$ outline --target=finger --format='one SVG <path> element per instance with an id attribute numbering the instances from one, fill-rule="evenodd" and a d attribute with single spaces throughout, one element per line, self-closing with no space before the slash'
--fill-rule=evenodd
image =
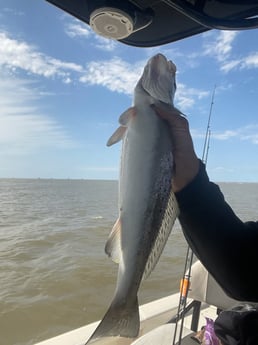
<path id="1" fill-rule="evenodd" d="M 167 107 L 162 105 L 162 107 L 155 105 L 151 105 L 151 106 L 155 111 L 158 116 L 167 122 L 173 133 L 176 128 L 177 132 L 178 130 L 182 130 L 184 131 L 189 129 L 189 126 L 188 121 L 185 116 L 182 116 L 180 111 L 177 109 L 173 107 Z"/>
<path id="2" fill-rule="evenodd" d="M 176 108 L 168 105 L 164 105 L 160 106 L 160 104 L 158 105 L 155 104 L 151 105 L 152 109 L 155 111 L 158 116 L 167 122 L 171 127 L 176 126 L 176 127 L 180 126 L 181 128 L 182 124 L 184 126 L 186 125 L 185 122 L 189 123 L 188 122 L 186 118 L 186 116 L 182 116 L 182 113 Z"/>
<path id="3" fill-rule="evenodd" d="M 158 115 L 164 119 L 169 120 L 171 117 L 180 115 L 180 111 L 179 110 L 175 108 L 170 105 L 164 104 L 151 104 L 151 106 L 155 111 Z"/>

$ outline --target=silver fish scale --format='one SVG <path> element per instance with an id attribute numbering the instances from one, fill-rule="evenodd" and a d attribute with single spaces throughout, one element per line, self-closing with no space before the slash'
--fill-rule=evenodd
<path id="1" fill-rule="evenodd" d="M 148 243 L 152 243 L 152 247 L 145 268 L 143 275 L 143 279 L 146 279 L 154 269 L 164 248 L 172 229 L 174 223 L 179 213 L 179 210 L 175 196 L 171 189 L 173 159 L 171 151 L 165 154 L 161 159 L 160 166 L 160 173 L 156 181 L 154 189 L 156 191 L 153 197 L 155 200 L 153 216 L 151 223 L 151 228 L 147 230 L 148 234 L 154 240 Z"/>

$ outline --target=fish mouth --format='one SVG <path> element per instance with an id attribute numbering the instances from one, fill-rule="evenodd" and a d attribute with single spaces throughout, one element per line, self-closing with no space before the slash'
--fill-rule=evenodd
<path id="1" fill-rule="evenodd" d="M 154 56 L 150 59 L 146 65 L 142 76 L 139 82 L 139 84 L 145 92 L 155 99 L 163 102 L 169 104 L 173 102 L 174 95 L 176 88 L 175 78 L 176 70 L 176 65 L 172 61 L 167 59 L 163 54 L 159 53 Z"/>
<path id="2" fill-rule="evenodd" d="M 176 66 L 172 61 L 167 59 L 163 54 L 159 53 L 158 53 L 149 60 L 150 65 L 153 65 L 149 67 L 152 69 L 157 70 L 160 68 L 164 68 L 169 72 L 175 74 L 176 72 Z"/>

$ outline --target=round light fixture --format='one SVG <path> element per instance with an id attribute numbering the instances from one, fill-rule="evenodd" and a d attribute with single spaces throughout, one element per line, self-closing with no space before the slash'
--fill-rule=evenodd
<path id="1" fill-rule="evenodd" d="M 118 40 L 125 38 L 132 34 L 133 30 L 133 21 L 132 17 L 125 12 L 119 9 L 110 7 L 103 7 L 97 9 L 93 11 L 90 17 L 90 25 L 93 30 L 98 34 L 107 38 Z"/>

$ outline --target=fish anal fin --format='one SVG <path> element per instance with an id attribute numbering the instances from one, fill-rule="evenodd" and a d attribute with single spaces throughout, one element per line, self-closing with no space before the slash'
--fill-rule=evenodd
<path id="1" fill-rule="evenodd" d="M 148 258 L 143 276 L 143 279 L 147 279 L 148 277 L 155 267 L 161 255 L 170 234 L 174 224 L 179 214 L 179 210 L 176 198 L 173 192 L 171 191 L 164 214 L 159 230 L 158 234 Z"/>
<path id="2" fill-rule="evenodd" d="M 136 114 L 136 109 L 135 107 L 131 107 L 129 108 L 124 112 L 120 115 L 119 122 L 122 126 L 127 126 L 130 121 Z"/>
<path id="3" fill-rule="evenodd" d="M 114 225 L 112 230 L 109 236 L 105 246 L 105 252 L 114 262 L 118 263 L 120 262 L 121 254 L 121 222 L 120 218 L 118 218 Z"/>
<path id="4" fill-rule="evenodd" d="M 127 302 L 124 304 L 119 301 L 114 300 L 103 318 L 92 335 L 88 340 L 85 345 L 87 345 L 95 341 L 99 338 L 104 337 L 117 337 L 115 336 L 130 338 L 134 338 L 138 336 L 140 326 L 139 311 L 138 300 L 136 296 L 136 299 L 130 304 Z"/>
<path id="5" fill-rule="evenodd" d="M 110 146 L 118 142 L 123 139 L 124 136 L 126 132 L 127 128 L 128 127 L 120 126 L 112 135 L 107 142 L 106 146 Z"/>

